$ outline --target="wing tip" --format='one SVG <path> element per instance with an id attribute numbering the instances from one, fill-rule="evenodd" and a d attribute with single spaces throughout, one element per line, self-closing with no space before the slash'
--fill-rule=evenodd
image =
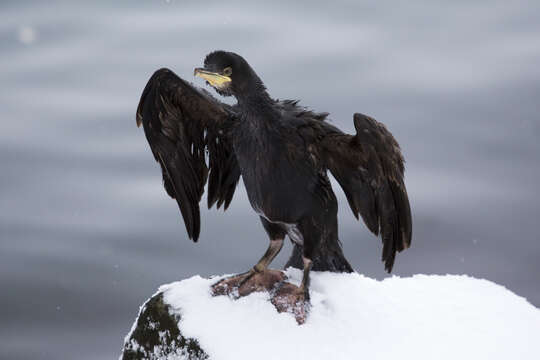
<path id="1" fill-rule="evenodd" d="M 391 239 L 387 239 L 384 243 L 382 256 L 381 261 L 383 261 L 385 270 L 389 273 L 391 273 L 393 269 L 394 264 L 396 255 L 396 250 L 394 246 L 393 247 L 394 244 L 389 241 L 387 241 Z"/>
<path id="2" fill-rule="evenodd" d="M 411 244 L 412 235 L 412 231 L 402 233 L 402 236 L 398 239 L 393 236 L 389 238 L 383 238 L 383 249 L 382 256 L 381 260 L 385 263 L 385 269 L 388 273 L 392 272 L 396 257 L 396 254 L 410 248 Z"/>

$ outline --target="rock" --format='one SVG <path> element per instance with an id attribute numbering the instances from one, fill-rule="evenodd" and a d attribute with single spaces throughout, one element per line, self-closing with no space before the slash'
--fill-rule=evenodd
<path id="1" fill-rule="evenodd" d="M 208 359 L 208 356 L 197 340 L 183 336 L 179 326 L 181 318 L 181 312 L 176 309 L 172 312 L 169 305 L 164 301 L 163 292 L 160 291 L 149 299 L 142 307 L 130 333 L 126 338 L 121 359 L 125 360 L 146 359 L 187 359 L 191 360 Z M 271 297 L 271 301 L 279 312 L 289 312 L 293 314 L 299 324 L 304 324 L 307 314 L 304 303 L 297 302 L 295 295 L 298 286 L 285 282 L 287 278 L 281 270 L 267 270 L 253 276 L 241 286 L 239 286 L 240 277 L 225 278 L 211 286 L 213 296 L 228 296 L 234 299 L 246 296 L 254 292 L 267 291 Z"/>
<path id="2" fill-rule="evenodd" d="M 208 356 L 200 346 L 197 340 L 184 337 L 178 326 L 181 316 L 177 313 L 170 312 L 169 305 L 163 301 L 163 292 L 158 292 L 145 303 L 140 310 L 139 315 L 131 331 L 126 338 L 121 358 L 123 360 L 156 359 L 175 359 L 198 360 L 208 359 Z"/>
<path id="3" fill-rule="evenodd" d="M 130 334 L 126 337 L 121 359 L 125 360 L 146 359 L 187 359 L 191 360 L 208 359 L 208 356 L 197 340 L 183 336 L 179 326 L 182 312 L 177 309 L 172 310 L 164 300 L 164 292 L 160 291 L 149 299 L 142 307 Z M 270 294 L 272 303 L 278 312 L 289 312 L 295 316 L 298 324 L 304 324 L 307 315 L 306 306 L 302 302 L 298 302 L 295 296 L 298 286 L 285 282 L 287 278 L 281 270 L 265 270 L 264 272 L 256 274 L 239 286 L 243 276 L 235 276 L 223 279 L 214 284 L 211 288 L 212 296 L 228 296 L 232 299 L 237 299 L 248 295 L 252 293 L 265 291 Z"/>
<path id="4" fill-rule="evenodd" d="M 354 273 L 312 272 L 308 308 L 296 306 L 299 285 L 303 272 L 296 269 L 286 269 L 284 276 L 273 271 L 259 275 L 235 289 L 236 279 L 225 276 L 207 278 L 197 276 L 162 286 L 142 307 L 130 333 L 126 338 L 121 359 L 151 359 L 170 360 L 199 359 L 232 360 L 244 359 L 271 360 L 291 360 L 306 359 L 315 360 L 370 358 L 383 359 L 514 359 L 532 359 L 538 357 L 537 338 L 540 331 L 540 310 L 507 289 L 489 281 L 461 275 L 417 275 L 406 278 L 393 277 L 379 281 Z M 226 294 L 216 296 L 216 291 Z"/>

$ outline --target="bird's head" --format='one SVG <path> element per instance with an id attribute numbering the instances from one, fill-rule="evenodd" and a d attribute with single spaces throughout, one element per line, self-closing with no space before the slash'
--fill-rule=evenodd
<path id="1" fill-rule="evenodd" d="M 206 56 L 203 68 L 195 68 L 194 75 L 205 79 L 220 95 L 227 96 L 234 96 L 238 98 L 261 91 L 265 92 L 265 87 L 260 79 L 244 58 L 232 52 L 220 51 L 214 51 Z"/>

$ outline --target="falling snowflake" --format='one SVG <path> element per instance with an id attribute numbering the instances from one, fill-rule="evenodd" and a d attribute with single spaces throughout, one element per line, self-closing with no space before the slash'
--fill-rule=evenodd
<path id="1" fill-rule="evenodd" d="M 26 45 L 30 45 L 36 41 L 37 37 L 36 31 L 32 27 L 28 26 L 23 26 L 18 29 L 18 40 L 22 43 Z"/>

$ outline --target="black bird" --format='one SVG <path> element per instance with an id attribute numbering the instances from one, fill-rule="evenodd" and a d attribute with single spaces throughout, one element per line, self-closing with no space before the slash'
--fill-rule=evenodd
<path id="1" fill-rule="evenodd" d="M 412 230 L 410 207 L 404 181 L 404 162 L 398 143 L 384 125 L 363 114 L 354 114 L 355 135 L 347 135 L 326 121 L 327 113 L 314 113 L 291 100 L 279 101 L 270 97 L 261 79 L 242 57 L 232 52 L 215 51 L 206 56 L 203 68 L 195 68 L 194 74 L 204 79 L 222 96 L 235 96 L 237 104 L 232 106 L 219 102 L 204 90 L 196 88 L 167 69 L 160 69 L 153 74 L 143 92 L 137 110 L 137 126 L 143 125 L 151 150 L 162 171 L 164 186 L 168 194 L 178 202 L 189 238 L 197 242 L 200 232 L 199 202 L 208 181 L 208 207 L 228 208 L 241 176 L 245 185 L 251 206 L 259 216 L 270 239 L 270 245 L 260 261 L 249 271 L 236 277 L 243 282 L 255 274 L 264 271 L 280 250 L 286 235 L 296 244 L 287 266 L 303 268 L 304 274 L 296 299 L 308 300 L 309 269 L 352 273 L 352 268 L 344 256 L 338 238 L 337 214 L 338 204 L 327 174 L 328 169 L 344 190 L 353 214 L 361 217 L 371 232 L 381 236 L 383 244 L 382 259 L 388 272 L 392 270 L 396 253 L 410 246 Z"/>

